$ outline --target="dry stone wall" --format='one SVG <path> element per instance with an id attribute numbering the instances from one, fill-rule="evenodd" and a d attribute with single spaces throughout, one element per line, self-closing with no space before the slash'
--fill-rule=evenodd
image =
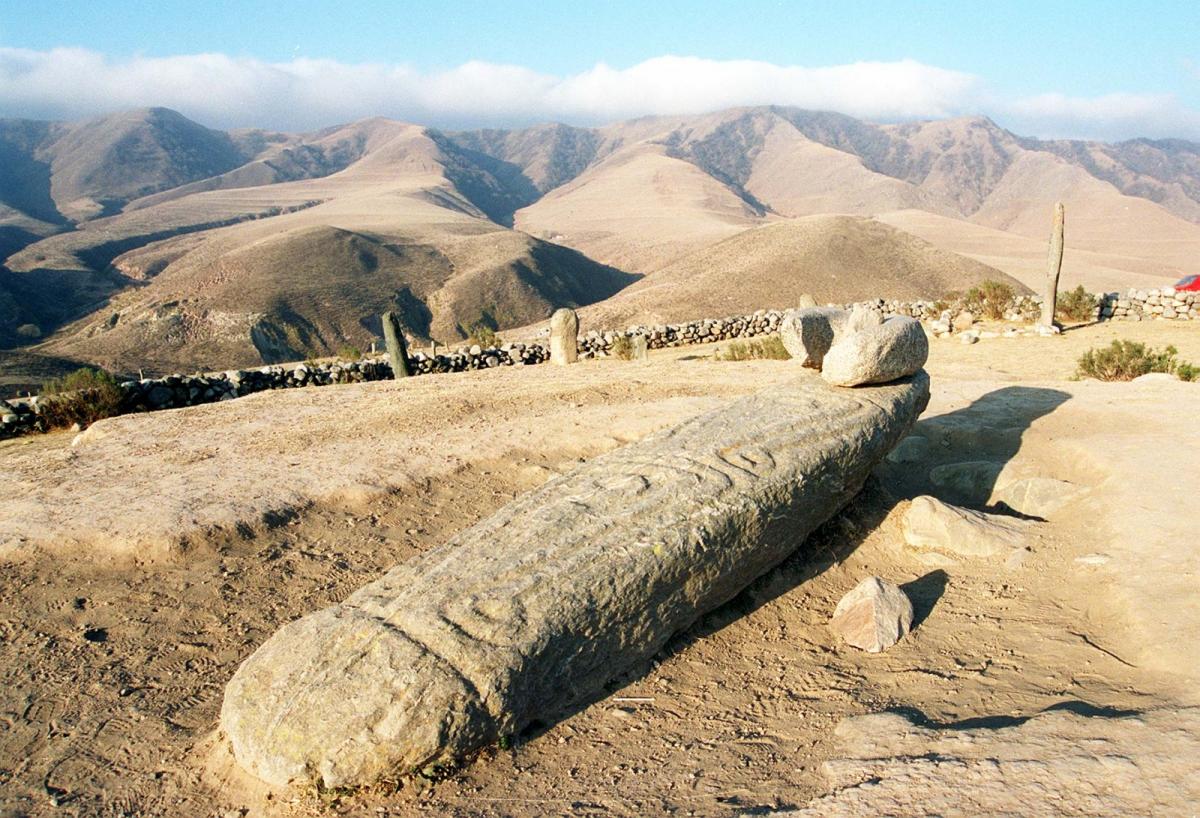
<path id="1" fill-rule="evenodd" d="M 1171 287 L 1154 289 L 1130 289 L 1123 295 L 1117 292 L 1104 294 L 1100 299 L 1099 316 L 1105 319 L 1138 321 L 1145 320 L 1200 320 L 1200 292 L 1177 291 Z"/>
<path id="2" fill-rule="evenodd" d="M 384 357 L 363 360 L 273 365 L 250 369 L 126 381 L 120 385 L 125 395 L 125 411 L 146 411 L 175 408 L 231 399 L 264 390 L 391 379 L 393 370 Z M 622 330 L 586 332 L 579 337 L 578 354 L 583 360 L 611 356 L 617 337 L 645 337 L 649 349 L 684 346 L 779 333 L 785 310 L 763 310 L 750 314 L 664 325 L 635 325 Z M 408 362 L 412 375 L 459 372 L 514 365 L 532 365 L 548 361 L 551 355 L 548 337 L 528 343 L 518 343 L 486 348 L 475 346 L 437 354 L 410 351 Z M 1168 287 L 1155 289 L 1130 289 L 1126 294 L 1108 293 L 1097 296 L 1095 320 L 1200 320 L 1200 292 L 1180 292 Z M 0 439 L 46 429 L 37 409 L 43 398 L 0 399 Z M 887 317 L 902 315 L 925 321 L 938 321 L 945 305 L 936 302 L 879 299 L 836 306 L 848 309 L 862 305 Z M 1043 299 L 1038 296 L 1024 295 L 1015 297 L 1004 313 L 1009 321 L 1037 321 Z"/>

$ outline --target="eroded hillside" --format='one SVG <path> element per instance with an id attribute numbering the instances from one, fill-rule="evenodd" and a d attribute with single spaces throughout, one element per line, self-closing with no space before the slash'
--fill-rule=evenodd
<path id="1" fill-rule="evenodd" d="M 413 340 L 455 343 L 479 326 L 502 330 L 540 320 L 556 305 L 593 305 L 644 277 L 610 309 L 596 308 L 595 316 L 647 313 L 696 317 L 727 304 L 737 311 L 800 288 L 834 302 L 873 296 L 936 296 L 1003 273 L 1035 285 L 1044 263 L 1044 239 L 1053 202 L 1066 202 L 1068 221 L 1064 282 L 1100 289 L 1166 284 L 1191 271 L 1200 248 L 1200 147 L 1184 141 L 1046 142 L 1018 137 L 982 117 L 881 126 L 833 113 L 763 106 L 695 116 L 651 117 L 591 129 L 552 124 L 517 130 L 441 131 L 374 118 L 307 134 L 211 130 L 163 108 L 133 111 L 79 123 L 0 120 L 0 346 L 131 370 L 235 365 L 332 353 L 340 347 L 369 345 L 381 310 L 397 310 Z M 814 254 L 805 241 L 776 239 L 812 233 L 806 218 L 830 214 L 875 218 L 944 250 L 924 276 L 914 276 L 902 252 L 889 267 L 889 241 L 913 247 L 914 237 L 853 229 Z"/>

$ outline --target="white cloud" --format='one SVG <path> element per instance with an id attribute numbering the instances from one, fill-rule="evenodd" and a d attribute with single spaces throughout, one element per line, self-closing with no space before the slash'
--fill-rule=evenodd
<path id="1" fill-rule="evenodd" d="M 1200 112 L 1186 107 L 1173 95 L 1117 93 L 1088 98 L 1070 97 L 1056 93 L 1045 93 L 998 104 L 998 109 L 1017 132 L 1050 137 L 1075 137 L 1105 139 L 1118 139 L 1140 136 L 1154 138 L 1178 137 L 1200 139 Z"/>
<path id="2" fill-rule="evenodd" d="M 1020 99 L 993 97 L 979 77 L 910 60 L 819 67 L 785 66 L 750 60 L 723 61 L 665 55 L 620 70 L 603 64 L 562 78 L 521 67 L 470 61 L 447 71 L 423 72 L 405 64 L 351 63 L 303 58 L 280 64 L 216 54 L 112 59 L 90 50 L 65 48 L 41 51 L 0 47 L 0 115 L 45 118 L 77 118 L 128 108 L 161 104 L 215 127 L 259 126 L 286 129 L 311 129 L 370 116 L 384 116 L 446 126 L 515 125 L 554 120 L 591 124 L 651 114 L 687 114 L 743 105 L 776 104 L 837 111 L 872 120 L 887 121 L 986 113 L 1023 134 L 1119 137 L 1136 135 L 1200 137 L 1200 115 L 1169 96 L 1112 95 L 1093 99 L 1070 98 L 1051 93 Z"/>

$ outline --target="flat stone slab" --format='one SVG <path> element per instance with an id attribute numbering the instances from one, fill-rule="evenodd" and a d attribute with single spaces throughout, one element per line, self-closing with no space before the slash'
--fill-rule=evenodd
<path id="1" fill-rule="evenodd" d="M 364 785 L 417 770 L 432 762 L 458 759 L 601 692 L 607 682 L 642 665 L 675 635 L 785 558 L 857 493 L 871 470 L 910 430 L 929 399 L 929 376 L 920 372 L 901 382 L 853 391 L 834 388 L 811 376 L 763 391 L 581 465 L 521 498 L 431 552 L 391 570 L 341 603 L 292 622 L 273 635 L 240 667 L 226 689 L 220 723 L 240 764 L 270 784 Z"/>

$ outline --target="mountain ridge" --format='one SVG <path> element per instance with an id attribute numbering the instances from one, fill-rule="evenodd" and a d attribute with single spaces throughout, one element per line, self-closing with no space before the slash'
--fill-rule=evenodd
<path id="1" fill-rule="evenodd" d="M 1200 145 L 1185 140 L 1129 140 L 1115 144 L 1019 137 L 984 116 L 879 125 L 836 113 L 763 105 L 697 115 L 646 117 L 588 129 L 554 122 L 520 129 L 441 130 L 377 117 L 297 135 L 260 129 L 221 132 L 197 124 L 168 108 L 138 109 L 76 123 L 0 120 L 0 345 L 29 345 L 39 332 L 48 353 L 84 355 L 90 349 L 123 366 L 137 355 L 134 345 L 163 344 L 160 357 L 182 365 L 206 356 L 196 343 L 166 330 L 163 314 L 218 333 L 217 323 L 242 327 L 222 346 L 241 362 L 252 356 L 327 353 L 343 340 L 364 343 L 368 312 L 390 307 L 413 319 L 406 328 L 414 338 L 453 342 L 480 324 L 502 329 L 530 322 L 559 304 L 582 306 L 642 277 L 649 287 L 659 271 L 743 232 L 792 219 L 838 214 L 911 226 L 939 248 L 956 252 L 1030 282 L 1034 254 L 1029 243 L 1043 241 L 1053 201 L 1068 202 L 1068 279 L 1095 287 L 1120 281 L 1169 281 L 1200 257 Z M 262 282 L 296 288 L 296 299 L 282 291 L 256 307 L 266 336 L 295 340 L 265 352 L 246 329 L 260 319 L 230 318 L 202 287 L 217 274 L 252 289 Z M 246 248 L 269 248 L 274 265 L 302 264 L 310 275 L 357 281 L 364 298 L 351 298 L 348 283 L 324 306 L 298 293 L 313 289 L 287 271 L 260 264 Z M 386 247 L 425 247 L 449 260 L 434 288 L 413 286 L 430 269 L 425 250 L 390 255 Z M 741 242 L 764 266 L 783 271 L 772 250 Z M 468 289 L 491 288 L 505 296 L 494 303 Z M 879 240 L 879 230 L 850 231 L 865 241 Z M 963 276 L 971 265 L 946 264 Z"/>

